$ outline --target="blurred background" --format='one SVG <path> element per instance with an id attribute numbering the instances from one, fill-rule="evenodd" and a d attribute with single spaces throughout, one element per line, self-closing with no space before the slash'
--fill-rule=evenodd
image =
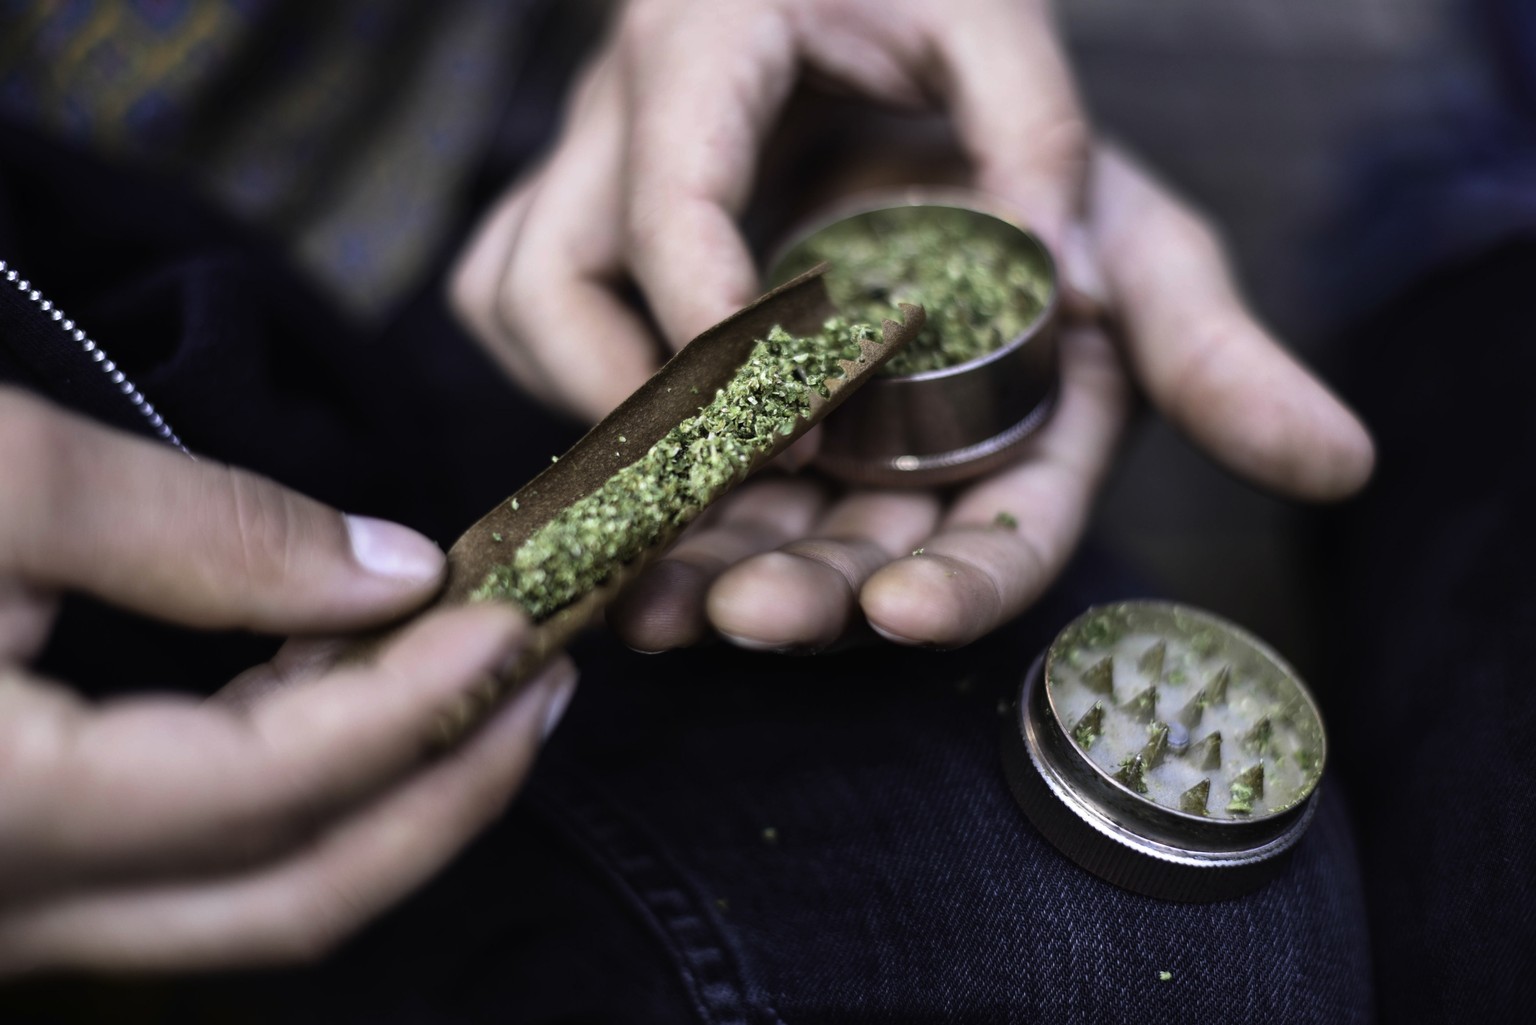
<path id="1" fill-rule="evenodd" d="M 1329 372 L 1329 342 L 1347 314 L 1326 281 L 1341 274 L 1335 226 L 1359 197 L 1354 193 L 1365 152 L 1404 133 L 1430 132 L 1461 101 L 1492 87 L 1467 5 L 1453 0 L 1237 0 L 1213 4 L 1203 0 L 1059 0 L 1059 10 L 1087 102 L 1099 124 L 1139 152 L 1180 191 L 1210 214 L 1225 234 L 1249 298 L 1260 314 L 1305 360 Z M 1307 669 L 1315 658 L 1308 576 L 1300 550 L 1309 520 L 1304 510 L 1259 494 L 1216 469 L 1166 425 L 1148 418 L 1134 434 L 1098 514 L 1101 537 L 1184 599 L 1216 609 L 1251 627 Z"/>

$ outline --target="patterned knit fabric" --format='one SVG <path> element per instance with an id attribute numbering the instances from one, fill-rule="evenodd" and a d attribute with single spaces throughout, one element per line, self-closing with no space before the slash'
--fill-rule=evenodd
<path id="1" fill-rule="evenodd" d="M 452 220 L 456 195 L 494 128 L 520 55 L 521 26 L 539 0 L 338 0 L 319 4 L 300 0 L 0 0 L 0 113 L 114 156 L 180 165 L 232 210 L 279 238 L 295 259 L 357 316 L 381 314 L 413 282 Z"/>

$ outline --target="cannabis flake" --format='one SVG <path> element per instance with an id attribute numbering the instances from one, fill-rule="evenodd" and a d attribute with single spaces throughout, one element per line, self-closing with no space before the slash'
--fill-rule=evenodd
<path id="1" fill-rule="evenodd" d="M 596 490 L 563 509 L 514 551 L 510 562 L 493 568 L 472 594 L 472 600 L 510 600 L 520 605 L 536 620 L 542 620 L 606 581 L 614 572 L 702 511 L 705 506 L 741 478 L 757 460 L 810 413 L 812 395 L 828 396 L 828 381 L 844 375 L 838 360 L 859 360 L 861 342 L 882 338 L 874 327 L 833 317 L 816 334 L 798 337 L 776 326 L 755 347 L 733 377 L 709 403 L 671 429 L 637 461 L 618 470 Z"/>
<path id="2" fill-rule="evenodd" d="M 943 208 L 918 209 L 897 207 L 840 222 L 820 232 L 802 245 L 806 265 L 823 260 L 831 264 L 825 280 L 834 303 L 848 318 L 878 324 L 884 319 L 900 319 L 899 302 L 923 306 L 927 316 L 923 330 L 879 371 L 884 375 L 903 376 L 954 366 L 990 354 L 1024 332 L 1046 307 L 1050 282 L 998 234 L 976 230 L 972 211 Z"/>

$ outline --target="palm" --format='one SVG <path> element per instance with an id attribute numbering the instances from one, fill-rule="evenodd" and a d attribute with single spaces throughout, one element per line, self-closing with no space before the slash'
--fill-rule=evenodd
<path id="1" fill-rule="evenodd" d="M 747 484 L 708 525 L 690 535 L 622 600 L 609 620 L 627 643 L 643 651 L 691 644 L 711 627 L 743 646 L 781 650 L 816 650 L 832 644 L 865 621 L 892 640 L 945 647 L 967 643 L 1024 607 L 1052 578 L 1070 553 L 1125 417 L 1129 389 L 1118 359 L 1102 334 L 1091 329 L 1070 332 L 1063 343 L 1062 394 L 1053 419 L 1031 442 L 1018 463 L 983 479 L 945 501 L 932 491 L 840 491 L 826 485 L 777 477 Z M 998 513 L 1008 513 L 1018 525 L 997 526 Z"/>

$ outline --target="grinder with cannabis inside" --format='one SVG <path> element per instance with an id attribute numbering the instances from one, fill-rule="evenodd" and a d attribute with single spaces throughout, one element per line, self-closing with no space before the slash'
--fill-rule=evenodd
<path id="1" fill-rule="evenodd" d="M 816 465 L 826 473 L 858 485 L 922 487 L 951 484 L 982 475 L 1016 458 L 1023 443 L 1048 418 L 1056 390 L 1056 342 L 1059 296 L 1054 260 L 1043 244 L 985 195 L 957 189 L 915 189 L 858 200 L 804 231 L 771 262 L 769 280 L 779 283 L 825 260 L 831 299 L 846 317 L 881 322 L 902 301 L 925 308 L 925 328 L 825 426 Z"/>

